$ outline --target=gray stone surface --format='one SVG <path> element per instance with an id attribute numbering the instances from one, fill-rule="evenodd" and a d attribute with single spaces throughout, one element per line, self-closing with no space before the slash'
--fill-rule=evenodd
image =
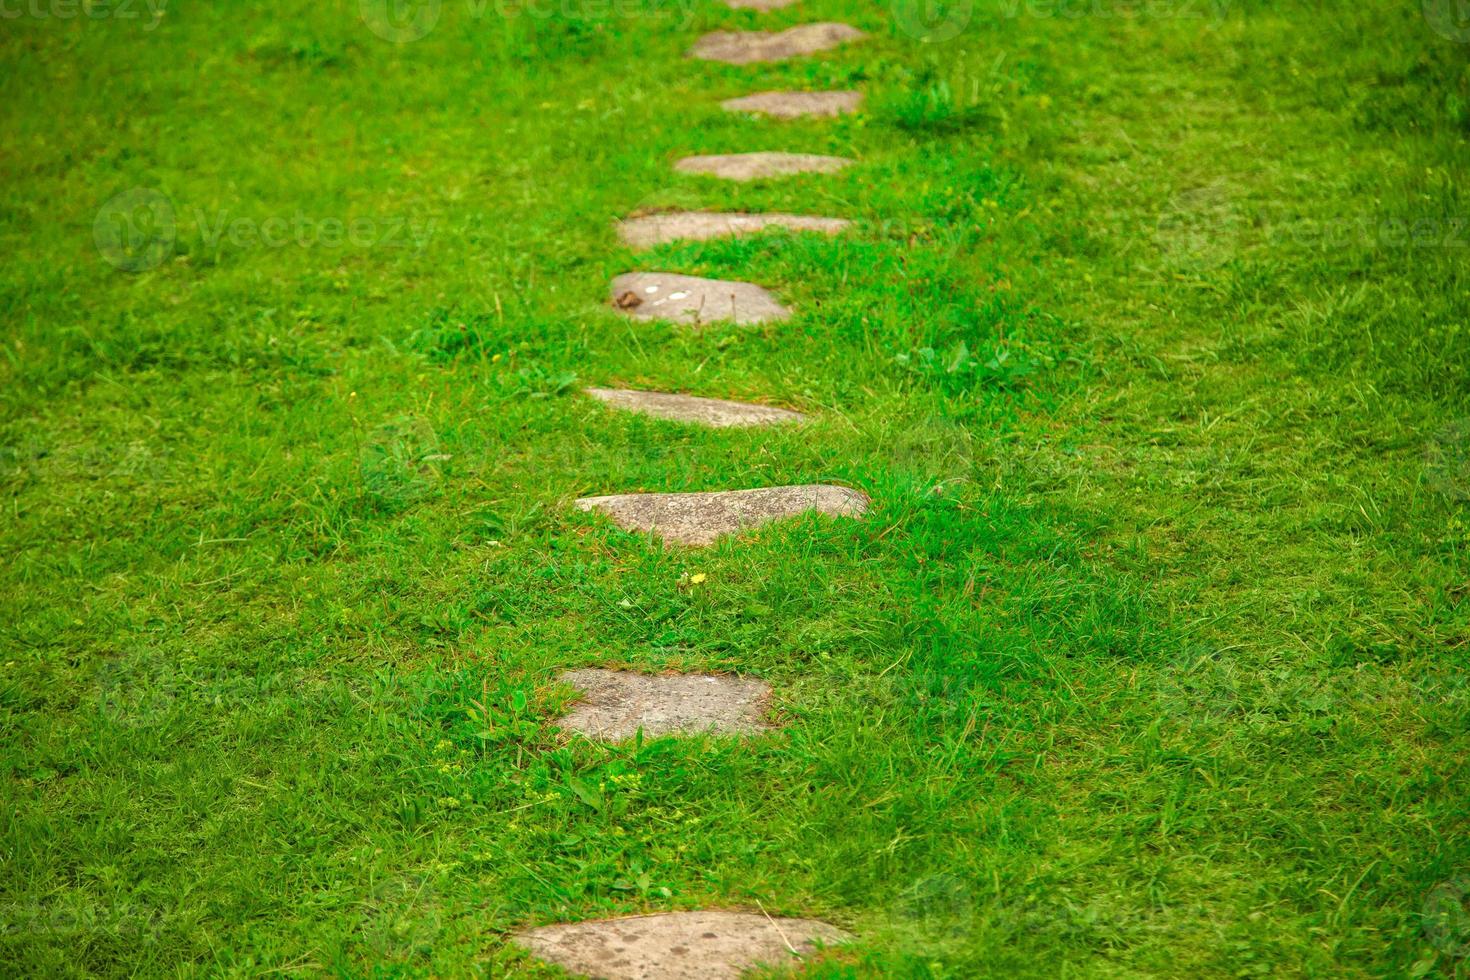
<path id="1" fill-rule="evenodd" d="M 711 176 L 729 180 L 744 181 L 788 176 L 803 173 L 828 173 L 837 171 L 855 162 L 848 158 L 810 154 L 771 152 L 755 152 L 750 153 L 723 155 L 700 155 L 685 157 L 675 163 L 675 169 L 681 172 Z"/>
<path id="2" fill-rule="evenodd" d="M 617 229 L 623 241 L 636 249 L 678 240 L 700 241 L 720 237 L 755 234 L 771 228 L 779 228 L 794 232 L 813 232 L 832 235 L 849 228 L 850 222 L 844 219 L 776 213 L 757 214 L 722 212 L 664 212 L 638 216 L 621 221 Z"/>
<path id="3" fill-rule="evenodd" d="M 624 274 L 614 279 L 610 285 L 613 305 L 628 316 L 641 319 L 661 319 L 695 325 L 717 321 L 729 321 L 743 325 L 785 320 L 791 313 L 762 287 L 748 283 L 710 279 L 669 273 L 644 272 Z"/>
<path id="4" fill-rule="evenodd" d="M 726 6 L 732 9 L 750 9 L 762 12 L 785 8 L 799 1 L 797 0 L 723 0 Z"/>
<path id="5" fill-rule="evenodd" d="M 524 931 L 514 936 L 516 942 L 536 956 L 577 975 L 608 980 L 736 980 L 757 965 L 777 966 L 794 962 L 796 954 L 809 956 L 819 943 L 832 946 L 850 938 L 841 930 L 822 921 L 798 918 L 772 918 L 760 912 L 725 910 L 700 910 L 553 925 Z"/>
<path id="6" fill-rule="evenodd" d="M 630 390 L 587 388 L 586 393 L 617 409 L 636 412 L 668 420 L 700 424 L 714 428 L 743 427 L 802 421 L 806 416 L 796 412 L 768 406 L 671 393 Z"/>
<path id="7" fill-rule="evenodd" d="M 644 493 L 580 498 L 574 503 L 580 511 L 604 511 L 619 527 L 632 532 L 652 532 L 671 544 L 702 546 L 714 543 L 719 537 L 810 512 L 839 516 L 859 517 L 869 509 L 867 496 L 850 488 L 828 485 L 797 485 L 733 491 L 686 493 Z"/>
<path id="8" fill-rule="evenodd" d="M 696 58 L 734 64 L 776 61 L 821 52 L 864 37 L 863 32 L 846 24 L 823 22 L 802 25 L 779 32 L 752 32 L 722 31 L 706 34 L 697 41 L 690 54 Z"/>
<path id="9" fill-rule="evenodd" d="M 762 115 L 783 119 L 806 117 L 833 117 L 843 114 L 856 112 L 862 104 L 863 93 L 852 90 L 831 91 L 767 91 L 723 101 L 720 106 L 728 111 Z"/>
<path id="10" fill-rule="evenodd" d="M 720 734 L 753 734 L 772 728 L 764 719 L 772 689 L 763 681 L 716 675 L 652 676 L 623 671 L 587 669 L 563 672 L 558 679 L 581 690 L 584 696 L 557 724 L 562 728 L 593 739 L 616 742 L 633 737 L 641 729 L 647 737 L 710 732 Z"/>

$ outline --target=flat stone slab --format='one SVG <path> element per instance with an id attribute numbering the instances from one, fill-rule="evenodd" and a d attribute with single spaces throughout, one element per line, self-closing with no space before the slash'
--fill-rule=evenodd
<path id="1" fill-rule="evenodd" d="M 797 0 L 723 0 L 724 4 L 731 9 L 750 9 L 762 12 L 785 8 L 799 1 Z"/>
<path id="2" fill-rule="evenodd" d="M 683 493 L 646 493 L 579 498 L 574 505 L 585 513 L 596 510 L 606 513 L 618 527 L 634 532 L 652 532 L 671 544 L 702 546 L 712 544 L 720 537 L 811 512 L 837 516 L 859 517 L 868 511 L 868 499 L 864 494 L 849 488 L 830 485 L 794 485 L 734 491 Z"/>
<path id="3" fill-rule="evenodd" d="M 650 676 L 624 671 L 589 669 L 563 672 L 558 679 L 582 690 L 585 698 L 557 723 L 559 727 L 595 740 L 618 741 L 634 737 L 641 729 L 647 738 L 675 734 L 755 734 L 772 728 L 764 719 L 771 692 L 770 686 L 762 681 L 715 675 Z"/>
<path id="4" fill-rule="evenodd" d="M 755 152 L 750 153 L 723 155 L 699 155 L 682 158 L 673 165 L 677 171 L 739 181 L 743 181 L 790 176 L 802 173 L 828 173 L 837 171 L 855 162 L 848 158 L 810 154 L 774 152 Z"/>
<path id="5" fill-rule="evenodd" d="M 856 112 L 862 104 L 863 93 L 853 90 L 831 91 L 767 91 L 723 101 L 720 106 L 727 111 L 755 114 L 784 119 L 807 117 L 826 118 Z"/>
<path id="6" fill-rule="evenodd" d="M 796 422 L 806 418 L 801 413 L 768 406 L 679 394 L 647 391 L 587 388 L 586 393 L 616 409 L 635 412 L 667 420 L 699 424 L 715 428 L 743 427 Z"/>
<path id="7" fill-rule="evenodd" d="M 839 233 L 850 226 L 850 222 L 844 219 L 776 213 L 761 214 L 708 212 L 663 212 L 623 220 L 618 227 L 620 238 L 633 248 L 643 248 L 678 240 L 700 241 L 715 238 L 754 234 L 773 228 L 779 228 L 794 232 L 813 232 L 831 235 Z"/>
<path id="8" fill-rule="evenodd" d="M 611 282 L 611 293 L 614 306 L 628 316 L 640 319 L 662 319 L 694 325 L 718 321 L 731 321 L 739 325 L 756 324 L 787 319 L 791 314 L 770 292 L 755 284 L 711 279 L 668 273 L 625 273 Z"/>
<path id="9" fill-rule="evenodd" d="M 722 31 L 706 34 L 697 41 L 690 54 L 695 58 L 739 65 L 760 62 L 776 61 L 825 51 L 865 37 L 864 32 L 845 24 L 829 22 L 802 25 L 779 32 L 752 32 Z"/>
<path id="10" fill-rule="evenodd" d="M 771 918 L 761 913 L 729 910 L 704 910 L 637 916 L 540 927 L 517 934 L 513 939 L 533 954 L 574 974 L 606 980 L 736 980 L 757 965 L 778 966 L 794 962 L 793 948 L 801 957 L 812 954 L 817 944 L 834 945 L 850 938 L 842 930 L 821 921 L 801 918 Z"/>

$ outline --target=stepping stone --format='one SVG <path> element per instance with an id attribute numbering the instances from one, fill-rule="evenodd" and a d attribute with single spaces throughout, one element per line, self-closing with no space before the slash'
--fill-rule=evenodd
<path id="1" fill-rule="evenodd" d="M 797 955 L 811 955 L 818 942 L 829 946 L 849 939 L 845 932 L 821 921 L 801 918 L 771 918 L 762 913 L 730 910 L 703 910 L 638 916 L 546 926 L 518 933 L 513 940 L 536 956 L 573 974 L 607 980 L 736 980 L 756 966 L 791 964 Z"/>
<path id="2" fill-rule="evenodd" d="M 756 152 L 751 153 L 724 155 L 702 155 L 686 157 L 674 163 L 675 169 L 685 173 L 698 174 L 739 181 L 788 176 L 803 173 L 828 173 L 837 171 L 856 161 L 842 157 L 776 152 Z"/>
<path id="3" fill-rule="evenodd" d="M 739 65 L 758 62 L 775 61 L 821 52 L 864 37 L 863 32 L 846 24 L 823 22 L 803 25 L 779 32 L 749 32 L 723 31 L 707 34 L 698 40 L 690 54 L 696 58 Z"/>
<path id="4" fill-rule="evenodd" d="M 634 737 L 640 729 L 649 738 L 672 734 L 755 734 L 772 728 L 763 718 L 772 689 L 764 681 L 709 675 L 649 676 L 630 672 L 598 669 L 566 671 L 557 678 L 584 691 L 584 699 L 556 723 L 559 727 L 596 740 L 619 741 Z"/>
<path id="5" fill-rule="evenodd" d="M 717 321 L 730 321 L 742 325 L 785 320 L 791 313 L 762 287 L 748 283 L 708 279 L 669 273 L 629 273 L 617 277 L 610 283 L 614 306 L 630 317 L 641 319 L 661 319 L 696 325 Z"/>
<path id="6" fill-rule="evenodd" d="M 766 12 L 784 8 L 798 2 L 798 0 L 724 0 L 725 5 L 732 9 L 750 9 L 762 12 Z"/>
<path id="7" fill-rule="evenodd" d="M 755 426 L 800 421 L 806 417 L 800 413 L 768 406 L 661 392 L 588 388 L 586 393 L 614 408 L 674 421 L 694 423 L 716 428 Z"/>
<path id="8" fill-rule="evenodd" d="M 720 106 L 727 111 L 749 113 L 784 119 L 807 117 L 833 117 L 857 111 L 863 100 L 863 93 L 851 90 L 833 91 L 768 91 L 723 101 Z"/>
<path id="9" fill-rule="evenodd" d="M 719 537 L 811 512 L 837 516 L 859 517 L 869 509 L 867 496 L 850 488 L 828 485 L 799 485 L 716 492 L 676 493 L 643 493 L 580 498 L 574 504 L 581 512 L 602 511 L 619 527 L 630 532 L 653 532 L 670 544 L 702 546 L 714 543 Z"/>
<path id="10" fill-rule="evenodd" d="M 635 248 L 646 248 L 659 244 L 679 240 L 701 241 L 719 237 L 726 237 L 759 233 L 769 228 L 783 228 L 792 232 L 815 232 L 834 235 L 848 228 L 851 222 L 843 219 L 775 213 L 763 214 L 702 212 L 664 212 L 627 219 L 619 224 L 619 235 L 625 243 Z"/>

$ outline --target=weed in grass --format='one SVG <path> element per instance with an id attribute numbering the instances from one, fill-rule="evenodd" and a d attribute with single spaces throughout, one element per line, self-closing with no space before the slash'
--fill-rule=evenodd
<path id="1" fill-rule="evenodd" d="M 1045 365 L 1027 348 L 1023 339 L 995 343 L 989 355 L 973 353 L 962 339 L 942 355 L 928 347 L 897 355 L 895 362 L 930 384 L 949 394 L 960 393 L 975 385 L 988 386 L 1003 389 L 1014 389 L 1022 386 L 1026 378 L 1034 374 Z"/>
<path id="2" fill-rule="evenodd" d="M 973 101 L 954 91 L 949 81 L 943 79 L 926 81 L 921 79 L 915 88 L 906 91 L 880 107 L 880 112 L 899 130 L 928 138 L 938 138 L 991 124 L 996 118 L 982 103 Z"/>

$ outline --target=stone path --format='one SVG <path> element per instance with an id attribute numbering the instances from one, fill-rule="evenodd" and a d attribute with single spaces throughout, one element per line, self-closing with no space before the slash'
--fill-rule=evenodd
<path id="1" fill-rule="evenodd" d="M 628 316 L 640 319 L 660 319 L 695 325 L 719 321 L 731 321 L 739 325 L 757 324 L 787 319 L 791 313 L 762 287 L 747 283 L 711 279 L 667 273 L 647 272 L 623 274 L 611 282 L 612 305 Z"/>
<path id="2" fill-rule="evenodd" d="M 779 967 L 850 937 L 836 927 L 816 920 L 716 909 L 542 926 L 518 933 L 513 940 L 537 957 L 577 975 L 615 980 L 734 980 L 756 966 Z M 613 743 L 637 736 L 752 735 L 772 728 L 766 716 L 772 689 L 763 681 L 711 675 L 648 675 L 608 669 L 581 669 L 559 675 L 584 695 L 558 723 L 562 730 Z M 601 512 L 626 531 L 655 534 L 669 545 L 702 546 L 776 521 L 813 513 L 858 519 L 869 511 L 867 495 L 848 487 L 818 484 L 693 493 L 638 493 L 579 498 L 574 507 L 584 512 Z M 697 325 L 717 321 L 752 324 L 785 321 L 791 314 L 768 290 L 754 284 L 661 272 L 635 272 L 617 276 L 610 285 L 612 305 L 627 317 Z M 619 223 L 619 234 L 630 247 L 643 248 L 665 242 L 757 233 L 769 229 L 837 234 L 850 226 L 844 219 L 783 214 L 694 212 L 639 215 Z M 591 388 L 585 392 L 612 408 L 669 420 L 722 428 L 799 422 L 802 414 L 766 406 L 655 391 Z M 719 31 L 699 39 L 691 53 L 696 58 L 743 65 L 824 51 L 865 36 L 844 24 L 814 22 L 777 33 Z M 686 157 L 675 164 L 676 171 L 739 181 L 837 171 L 855 162 L 846 158 L 797 153 L 755 152 Z M 783 119 L 836 116 L 858 110 L 863 96 L 855 91 L 803 92 L 766 91 L 722 102 L 723 109 Z M 796 0 L 723 0 L 727 7 L 771 11 Z"/>
<path id="3" fill-rule="evenodd" d="M 791 963 L 795 954 L 810 955 L 819 943 L 832 946 L 850 938 L 838 928 L 815 920 L 795 918 L 772 918 L 757 912 L 707 910 L 627 917 L 609 920 L 545 926 L 518 934 L 514 940 L 537 956 L 575 974 L 607 980 L 735 980 L 755 966 Z"/>
<path id="4" fill-rule="evenodd" d="M 774 227 L 794 232 L 812 232 L 834 235 L 849 227 L 850 222 L 844 219 L 776 213 L 755 214 L 707 212 L 664 212 L 627 219 L 619 224 L 619 235 L 625 243 L 638 249 L 678 240 L 700 241 L 720 237 L 755 234 Z"/>
<path id="5" fill-rule="evenodd" d="M 731 112 L 749 113 L 783 119 L 806 117 L 833 117 L 858 111 L 864 98 L 861 92 L 850 90 L 831 91 L 767 91 L 722 101 L 720 107 Z"/>
<path id="6" fill-rule="evenodd" d="M 730 491 L 681 493 L 640 493 L 580 498 L 574 504 L 580 511 L 600 511 L 607 514 L 617 526 L 629 531 L 654 533 L 669 544 L 700 546 L 710 545 L 721 537 L 807 513 L 854 517 L 865 514 L 869 505 L 865 495 L 846 487 L 827 485 L 797 485 Z"/>
<path id="7" fill-rule="evenodd" d="M 846 24 L 824 22 L 803 25 L 779 32 L 753 32 L 721 31 L 708 34 L 698 40 L 691 52 L 692 57 L 738 65 L 781 60 L 820 52 L 866 37 L 862 32 Z"/>
<path id="8" fill-rule="evenodd" d="M 805 173 L 828 173 L 837 171 L 855 162 L 849 158 L 798 153 L 765 152 L 719 155 L 699 155 L 682 158 L 673 165 L 678 172 L 711 176 L 729 180 L 742 181 L 781 177 Z"/>
<path id="9" fill-rule="evenodd" d="M 651 676 L 622 671 L 587 669 L 563 672 L 558 679 L 583 691 L 584 698 L 556 723 L 563 729 L 592 739 L 619 741 L 633 737 L 641 730 L 647 738 L 675 734 L 755 734 L 772 728 L 765 720 L 771 692 L 769 684 L 758 680 L 712 675 Z"/>
<path id="10" fill-rule="evenodd" d="M 585 393 L 617 409 L 640 413 L 667 420 L 699 424 L 714 428 L 749 427 L 802 421 L 806 417 L 798 412 L 761 405 L 661 392 L 588 388 Z"/>

